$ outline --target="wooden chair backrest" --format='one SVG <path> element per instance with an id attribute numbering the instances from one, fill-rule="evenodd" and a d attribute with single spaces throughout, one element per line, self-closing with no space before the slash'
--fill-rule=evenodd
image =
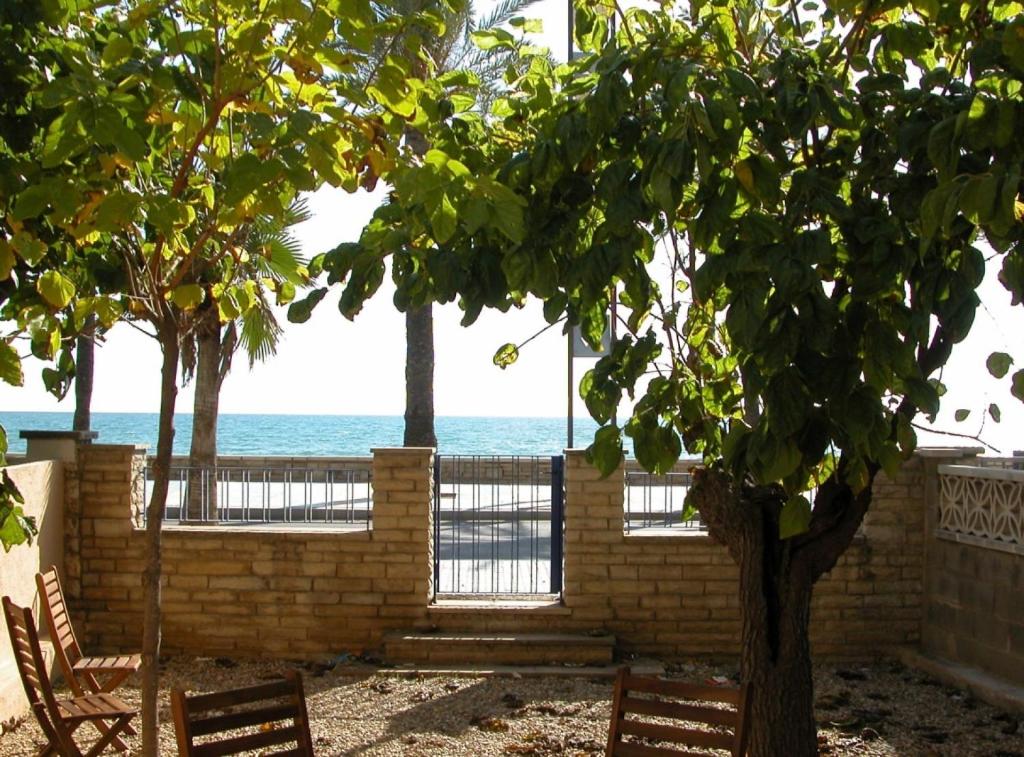
<path id="1" fill-rule="evenodd" d="M 45 617 L 56 655 L 65 679 L 76 695 L 81 697 L 83 692 L 72 667 L 83 656 L 73 629 L 56 567 L 52 566 L 45 571 L 36 574 L 36 582 Z"/>
<path id="2" fill-rule="evenodd" d="M 619 670 L 614 691 L 607 757 L 641 757 L 680 754 L 696 754 L 682 747 L 729 750 L 734 757 L 745 756 L 748 734 L 749 686 L 731 687 L 704 686 L 650 677 L 633 676 L 628 666 Z M 644 742 L 624 741 L 623 736 L 639 737 Z M 732 705 L 732 709 L 708 706 L 708 703 Z M 696 723 L 706 728 L 693 728 Z"/>
<path id="3" fill-rule="evenodd" d="M 181 757 L 209 755 L 230 755 L 285 744 L 295 744 L 295 749 L 281 753 L 313 757 L 313 749 L 301 676 L 295 671 L 288 671 L 282 680 L 208 694 L 186 695 L 182 690 L 174 690 L 171 695 L 178 750 Z M 196 738 L 209 736 L 223 737 L 196 744 Z"/>
<path id="4" fill-rule="evenodd" d="M 31 708 L 50 743 L 62 746 L 66 754 L 79 754 L 59 714 L 59 710 L 46 669 L 34 620 L 30 609 L 16 605 L 8 596 L 3 596 L 3 609 L 18 670 Z"/>

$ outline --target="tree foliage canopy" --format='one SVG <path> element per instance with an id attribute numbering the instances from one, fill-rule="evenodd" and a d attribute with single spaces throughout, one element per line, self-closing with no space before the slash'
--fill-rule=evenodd
<path id="1" fill-rule="evenodd" d="M 343 245 L 323 259 L 335 280 L 345 280 L 340 309 L 351 316 L 382 280 L 384 259 L 391 257 L 399 303 L 459 299 L 470 322 L 486 307 L 509 308 L 540 297 L 550 323 L 566 314 L 595 345 L 605 327 L 612 291 L 617 292 L 624 334 L 582 382 L 581 391 L 601 428 L 590 451 L 605 471 L 619 463 L 623 432 L 646 468 L 667 471 L 685 448 L 761 484 L 780 483 L 791 498 L 782 528 L 788 536 L 808 529 L 812 507 L 801 492 L 831 476 L 862 490 L 880 467 L 893 468 L 915 448 L 914 415 L 936 413 L 942 389 L 937 373 L 971 328 L 985 265 L 1002 264 L 1000 278 L 1018 302 L 1024 292 L 1024 250 L 1021 246 L 1021 76 L 1024 71 L 1024 18 L 1016 2 L 834 2 L 817 12 L 812 5 L 700 2 L 665 11 L 629 10 L 611 34 L 612 3 L 578 8 L 576 34 L 584 56 L 554 70 L 538 55 L 486 120 L 455 112 L 432 126 L 427 160 L 395 172 L 392 202 L 381 208 L 356 245 Z M 621 429 L 610 421 L 623 395 L 637 393 L 633 411 Z M 989 360 L 995 375 L 1008 375 L 1009 355 Z M 1016 395 L 1024 397 L 1024 370 L 1010 375 Z M 983 240 L 996 251 L 987 261 Z"/>
<path id="2" fill-rule="evenodd" d="M 72 339 L 91 315 L 106 329 L 123 317 L 146 320 L 164 330 L 161 339 L 177 339 L 191 330 L 193 310 L 204 301 L 214 301 L 223 322 L 244 317 L 261 302 L 261 286 L 273 291 L 279 304 L 287 303 L 308 276 L 299 260 L 268 245 L 252 253 L 250 241 L 256 227 L 286 219 L 297 196 L 327 183 L 352 191 L 372 184 L 393 165 L 405 104 L 418 90 L 410 73 L 418 39 L 444 30 L 441 11 L 399 15 L 370 0 L 319 2 L 281 0 L 253 3 L 246 0 L 76 3 L 59 0 L 13 0 L 0 10 L 0 40 L 14 53 L 3 60 L 5 86 L 0 104 L 0 275 L 5 318 L 17 327 L 0 345 L 0 378 L 19 385 L 23 377 L 13 338 L 27 335 L 33 356 L 53 363 L 44 368 L 45 385 L 58 396 L 66 392 L 73 374 Z M 405 39 L 367 80 L 363 68 L 383 33 Z M 415 27 L 420 36 L 398 32 Z M 266 255 L 264 266 L 251 255 Z"/>

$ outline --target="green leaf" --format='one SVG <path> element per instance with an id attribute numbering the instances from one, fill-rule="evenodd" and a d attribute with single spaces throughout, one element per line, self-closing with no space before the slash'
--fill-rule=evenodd
<path id="1" fill-rule="evenodd" d="M 616 470 L 623 460 L 623 449 L 620 429 L 614 425 L 600 427 L 595 434 L 594 441 L 587 449 L 587 460 L 594 464 L 603 476 L 607 476 Z"/>
<path id="2" fill-rule="evenodd" d="M 93 310 L 104 328 L 110 328 L 123 314 L 123 308 L 120 303 L 109 297 L 102 296 L 95 298 L 93 305 Z"/>
<path id="3" fill-rule="evenodd" d="M 969 417 L 971 411 L 968 409 L 958 409 L 955 413 L 955 422 L 961 422 L 965 420 Z"/>
<path id="4" fill-rule="evenodd" d="M 133 44 L 129 38 L 119 35 L 112 35 L 104 49 L 102 55 L 102 60 L 104 64 L 111 65 L 118 63 L 128 57 L 133 48 Z"/>
<path id="5" fill-rule="evenodd" d="M 75 296 L 76 289 L 72 281 L 57 271 L 51 270 L 41 275 L 37 282 L 36 288 L 40 295 L 55 308 L 61 309 L 67 306 Z"/>
<path id="6" fill-rule="evenodd" d="M 16 258 L 10 244 L 5 239 L 0 239 L 0 281 L 8 279 L 16 263 Z"/>
<path id="7" fill-rule="evenodd" d="M 939 171 L 941 177 L 949 177 L 956 173 L 959 151 L 956 136 L 956 116 L 950 116 L 937 124 L 930 130 L 927 146 L 927 153 L 932 163 Z"/>
<path id="8" fill-rule="evenodd" d="M 175 288 L 172 292 L 168 293 L 168 299 L 183 310 L 189 310 L 195 308 L 205 300 L 206 296 L 204 288 L 197 284 L 184 284 Z"/>
<path id="9" fill-rule="evenodd" d="M 47 247 L 43 242 L 27 232 L 23 231 L 19 231 L 11 238 L 11 245 L 23 260 L 30 266 L 35 266 L 40 262 L 47 252 Z"/>
<path id="10" fill-rule="evenodd" d="M 1011 394 L 1019 400 L 1024 402 L 1024 370 L 1019 370 L 1013 374 L 1012 381 Z"/>
<path id="11" fill-rule="evenodd" d="M 519 356 L 519 351 L 516 345 L 512 343 L 506 343 L 497 350 L 493 358 L 494 364 L 503 369 L 516 362 Z"/>
<path id="12" fill-rule="evenodd" d="M 22 386 L 24 382 L 24 378 L 22 366 L 20 358 L 17 352 L 10 344 L 5 341 L 0 340 L 0 379 L 9 384 L 15 386 Z"/>
<path id="13" fill-rule="evenodd" d="M 391 110 L 396 114 L 404 118 L 410 118 L 416 111 L 416 105 L 414 94 L 409 86 L 404 72 L 396 65 L 390 63 L 379 68 L 376 82 L 372 85 L 367 87 L 366 91 L 380 103 Z"/>
<path id="14" fill-rule="evenodd" d="M 27 188 L 18 195 L 14 206 L 13 215 L 14 219 L 19 221 L 35 217 L 44 212 L 49 205 L 49 195 L 53 188 L 43 185 L 35 185 Z"/>
<path id="15" fill-rule="evenodd" d="M 456 231 L 458 221 L 457 212 L 446 194 L 442 194 L 430 217 L 432 233 L 435 241 L 439 244 L 443 244 L 449 241 Z"/>
<path id="16" fill-rule="evenodd" d="M 303 323 L 309 320 L 313 310 L 326 295 L 328 290 L 327 288 L 316 288 L 306 298 L 293 302 L 289 307 L 287 316 L 289 321 L 293 323 Z"/>
<path id="17" fill-rule="evenodd" d="M 31 536 L 35 531 L 34 522 L 25 516 L 23 509 L 19 507 L 7 508 L 0 508 L 0 516 L 2 520 L 0 524 L 0 544 L 7 553 L 14 546 L 31 542 Z"/>
<path id="18" fill-rule="evenodd" d="M 1008 372 L 1010 367 L 1014 362 L 1011 356 L 1003 352 L 993 352 L 988 357 L 986 361 L 986 366 L 990 374 L 998 379 L 1003 378 Z"/>
<path id="19" fill-rule="evenodd" d="M 522 32 L 530 34 L 539 34 L 543 32 L 543 22 L 539 19 L 520 17 L 515 17 L 509 20 L 509 25 L 520 29 Z"/>
<path id="20" fill-rule="evenodd" d="M 810 501 L 804 495 L 798 495 L 789 499 L 780 512 L 779 527 L 779 539 L 787 539 L 806 532 L 809 528 L 811 520 L 812 510 Z"/>
<path id="21" fill-rule="evenodd" d="M 988 408 L 988 412 L 993 421 L 997 423 L 1001 422 L 1001 411 L 999 407 L 996 403 L 991 403 Z"/>
<path id="22" fill-rule="evenodd" d="M 474 44 L 483 51 L 491 51 L 497 49 L 515 50 L 515 38 L 509 32 L 499 28 L 491 28 L 471 32 L 470 36 Z"/>
<path id="23" fill-rule="evenodd" d="M 1017 15 L 1012 21 L 1005 26 L 1002 38 L 1002 51 L 1019 71 L 1024 71 L 1024 19 Z"/>

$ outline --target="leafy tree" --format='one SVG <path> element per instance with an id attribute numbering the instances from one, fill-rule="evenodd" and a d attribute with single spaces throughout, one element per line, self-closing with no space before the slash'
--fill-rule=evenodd
<path id="1" fill-rule="evenodd" d="M 251 369 L 257 360 L 265 360 L 274 354 L 282 331 L 268 299 L 272 293 L 276 305 L 288 304 L 295 296 L 296 288 L 307 286 L 309 279 L 297 240 L 288 229 L 309 219 L 306 202 L 299 198 L 280 218 L 270 217 L 256 218 L 246 231 L 241 246 L 245 253 L 238 265 L 230 258 L 231 272 L 219 272 L 213 279 L 233 278 L 245 287 L 244 303 L 211 296 L 196 309 L 196 329 L 183 341 L 183 370 L 185 382 L 195 377 L 195 387 L 186 507 L 189 521 L 217 521 L 217 425 L 220 390 L 238 347 L 245 349 Z"/>
<path id="2" fill-rule="evenodd" d="M 395 34 L 406 24 L 437 25 L 430 17 L 378 16 L 368 1 L 271 0 L 256 7 L 244 0 L 168 0 L 162 3 L 96 3 L 83 10 L 56 4 L 33 45 L 51 52 L 42 79 L 32 93 L 36 106 L 53 111 L 48 127 L 31 143 L 32 160 L 20 167 L 11 214 L 3 221 L 8 258 L 12 248 L 28 267 L 39 265 L 48 246 L 59 262 L 37 277 L 41 294 L 48 301 L 103 317 L 109 302 L 80 297 L 68 272 L 79 264 L 92 271 L 112 263 L 124 274 L 123 298 L 128 315 L 150 324 L 162 349 L 160 417 L 152 499 L 147 508 L 143 654 L 143 747 L 145 755 L 157 754 L 157 663 L 160 641 L 160 533 L 166 501 L 181 341 L 196 327 L 198 310 L 210 297 L 223 312 L 229 302 L 242 317 L 257 304 L 249 282 L 237 282 L 229 272 L 245 258 L 244 235 L 256 218 L 284 218 L 297 195 L 327 182 L 353 191 L 393 160 L 393 144 L 402 124 L 388 114 L 371 115 L 375 98 L 395 107 L 416 90 L 404 58 L 391 59 L 366 92 L 354 74 L 378 34 Z M 26 312 L 25 318 L 49 326 L 53 314 Z M 39 327 L 40 339 L 56 329 Z M 46 236 L 50 228 L 60 230 L 57 239 Z M 360 113 L 342 104 L 359 102 Z M 338 53 L 339 38 L 347 53 Z"/>
<path id="3" fill-rule="evenodd" d="M 622 336 L 580 383 L 590 413 L 602 424 L 588 453 L 602 471 L 612 471 L 622 460 L 622 434 L 629 436 L 639 462 L 656 473 L 668 470 L 685 449 L 704 457 L 688 500 L 740 567 L 741 675 L 753 685 L 751 755 L 817 754 L 808 634 L 813 586 L 846 551 L 869 507 L 876 476 L 895 472 L 916 446 L 914 419 L 939 410 L 941 368 L 971 328 L 985 267 L 1001 264 L 1001 279 L 1019 303 L 1024 294 L 1020 183 L 1024 18 L 1019 4 L 997 0 L 983 4 L 936 0 L 896 4 L 835 0 L 814 16 L 795 4 L 698 1 L 682 7 L 620 13 L 618 34 L 610 33 L 610 4 L 578 5 L 575 32 L 584 57 L 554 70 L 538 56 L 495 105 L 489 122 L 462 111 L 446 114 L 424 133 L 432 146 L 421 165 L 396 169 L 394 202 L 378 210 L 357 244 L 341 246 L 322 260 L 333 281 L 344 281 L 342 308 L 352 314 L 377 287 L 385 258 L 392 258 L 400 301 L 459 300 L 471 323 L 484 307 L 509 308 L 539 297 L 549 323 L 565 314 L 596 347 L 606 324 L 611 290 L 617 286 Z M 632 413 L 620 427 L 612 418 L 624 394 L 634 401 Z M 1008 359 L 996 356 L 989 363 L 995 375 L 1009 375 Z M 514 45 L 512 40 L 495 33 L 478 39 L 484 45 Z M 988 259 L 978 245 L 983 237 L 993 247 Z M 1011 377 L 1020 397 L 1024 374 Z"/>
<path id="4" fill-rule="evenodd" d="M 474 35 L 496 33 L 505 38 L 499 28 L 514 20 L 523 22 L 519 15 L 538 0 L 503 0 L 482 16 L 471 1 L 444 14 L 445 30 L 443 34 L 431 37 L 424 45 L 424 58 L 419 74 L 422 78 L 429 71 L 435 76 L 467 71 L 477 88 L 475 107 L 485 108 L 498 94 L 506 70 L 520 62 L 513 47 L 504 45 L 480 46 L 473 44 Z M 432 302 L 426 301 L 415 306 L 399 302 L 406 315 L 406 388 L 404 446 L 436 447 L 433 379 L 435 363 Z M 441 10 L 445 4 L 440 0 L 402 0 L 396 8 L 408 13 L 429 9 Z M 422 158 L 430 147 L 420 131 L 410 127 L 406 134 L 406 141 L 413 153 Z M 377 42 L 375 59 L 371 59 L 367 75 L 372 75 L 373 68 L 394 46 L 395 38 L 383 38 Z"/>
<path id="5" fill-rule="evenodd" d="M 0 214 L 9 215 L 14 209 L 14 198 L 20 183 L 23 166 L 34 135 L 49 122 L 48 115 L 31 102 L 31 91 L 43 81 L 41 61 L 46 60 L 46 51 L 37 49 L 34 37 L 43 27 L 45 20 L 44 7 L 36 0 L 13 0 L 0 6 L 0 44 L 7 53 L 0 59 L 0 80 L 5 84 L 0 90 Z M 0 300 L 5 320 L 20 320 L 20 326 L 0 341 L 0 378 L 13 386 L 23 385 L 23 371 L 15 339 L 30 333 L 33 352 L 53 357 L 62 346 L 61 322 L 53 313 L 59 306 L 52 306 L 42 294 L 49 291 L 44 280 L 35 275 L 26 259 L 37 260 L 46 256 L 46 246 L 28 245 L 18 229 L 5 226 L 0 229 Z M 0 543 L 6 551 L 19 544 L 30 542 L 36 531 L 34 519 L 25 516 L 22 496 L 5 470 L 0 483 Z M 5 465 L 8 446 L 6 432 L 0 427 L 0 466 Z M 48 386 L 59 391 L 59 382 L 52 379 L 56 371 L 50 369 L 43 374 Z M 34 317 L 17 318 L 30 309 Z M 65 352 L 61 363 L 66 366 L 69 361 Z"/>

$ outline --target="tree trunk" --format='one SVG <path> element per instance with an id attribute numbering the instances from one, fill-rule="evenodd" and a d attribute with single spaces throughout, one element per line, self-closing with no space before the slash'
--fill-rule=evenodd
<path id="1" fill-rule="evenodd" d="M 75 395 L 76 402 L 73 420 L 73 431 L 89 431 L 91 426 L 91 403 L 94 374 L 95 330 L 96 318 L 94 314 L 86 317 L 83 332 L 76 340 Z"/>
<path id="2" fill-rule="evenodd" d="M 437 447 L 434 425 L 434 405 L 433 388 L 434 356 L 432 306 L 428 304 L 420 308 L 410 309 L 406 314 L 406 397 L 404 446 Z"/>
<path id="3" fill-rule="evenodd" d="M 161 391 L 157 451 L 153 467 L 153 490 L 147 510 L 146 535 L 146 563 L 143 575 L 144 606 L 143 611 L 142 668 L 142 744 L 144 757 L 157 757 L 159 750 L 158 690 L 159 684 L 159 661 L 161 634 L 161 532 L 168 490 L 169 472 L 173 446 L 174 430 L 173 422 L 177 392 L 177 374 L 179 362 L 178 328 L 169 310 L 156 330 L 163 353 L 161 373 Z"/>
<path id="4" fill-rule="evenodd" d="M 809 641 L 809 621 L 812 583 L 789 563 L 775 559 L 772 552 L 785 554 L 785 549 L 778 550 L 778 523 L 772 519 L 763 517 L 760 528 L 745 532 L 740 562 L 741 645 L 740 667 L 742 679 L 751 685 L 749 757 L 774 757 L 780 755 L 796 757 L 813 757 L 818 754 L 816 726 L 813 709 L 814 696 Z"/>
<path id="5" fill-rule="evenodd" d="M 406 394 L 404 446 L 437 447 L 434 424 L 434 389 L 433 385 L 434 355 L 432 305 L 428 303 L 422 307 L 409 309 L 406 313 Z M 407 143 L 414 154 L 421 157 L 429 150 L 429 144 L 423 134 L 415 128 L 407 127 L 404 134 Z"/>
<path id="6" fill-rule="evenodd" d="M 868 480 L 866 487 L 856 494 L 842 480 L 849 461 L 841 456 L 836 475 L 821 484 L 816 492 L 809 530 L 786 539 L 779 539 L 779 519 L 787 496 L 779 485 L 754 485 L 747 480 L 733 478 L 718 467 L 695 468 L 690 496 L 713 538 L 725 545 L 740 568 L 741 652 L 741 677 L 751 685 L 749 757 L 814 757 L 818 752 L 813 706 L 813 685 L 809 638 L 810 605 L 814 583 L 834 566 L 854 537 L 868 509 L 878 464 L 867 460 Z"/>
<path id="7" fill-rule="evenodd" d="M 217 430 L 221 381 L 221 326 L 215 304 L 201 314 L 197 330 L 197 340 L 198 344 L 191 443 L 190 451 L 186 518 L 190 521 L 205 521 L 216 523 L 218 519 L 217 504 Z"/>

